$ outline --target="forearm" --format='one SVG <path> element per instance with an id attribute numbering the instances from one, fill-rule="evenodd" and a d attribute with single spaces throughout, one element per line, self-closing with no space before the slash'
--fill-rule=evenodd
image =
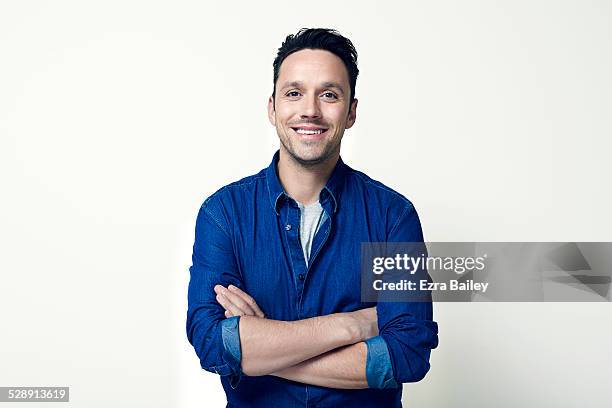
<path id="1" fill-rule="evenodd" d="M 242 316 L 239 325 L 239 331 L 242 354 L 241 364 L 243 372 L 247 375 L 266 375 L 295 365 L 340 347 L 364 340 L 366 335 L 360 328 L 352 313 L 339 313 L 331 315 L 322 316 L 296 321 L 282 321 L 266 319 L 250 316 Z"/>
<path id="2" fill-rule="evenodd" d="M 272 375 L 301 383 L 326 387 L 330 388 L 349 389 L 355 389 L 368 388 L 366 376 L 366 369 L 367 347 L 363 341 L 352 345 L 342 347 L 310 359 L 291 367 L 272 373 Z"/>

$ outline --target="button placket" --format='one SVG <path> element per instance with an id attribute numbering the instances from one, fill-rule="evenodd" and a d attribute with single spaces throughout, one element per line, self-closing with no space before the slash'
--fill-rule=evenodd
<path id="1" fill-rule="evenodd" d="M 300 208 L 294 203 L 290 203 L 288 210 L 287 217 L 282 227 L 285 231 L 292 266 L 294 283 L 296 288 L 298 301 L 297 306 L 298 315 L 300 314 L 301 302 L 300 300 L 302 296 L 306 277 L 306 266 L 305 262 L 299 234 L 300 216 Z"/>

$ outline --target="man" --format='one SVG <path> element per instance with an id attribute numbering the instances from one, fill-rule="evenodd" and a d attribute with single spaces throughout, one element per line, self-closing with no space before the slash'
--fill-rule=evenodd
<path id="1" fill-rule="evenodd" d="M 331 29 L 303 29 L 283 42 L 274 63 L 274 90 L 268 102 L 269 121 L 275 126 L 281 143 L 269 167 L 256 174 L 224 187 L 205 200 L 198 215 L 188 298 L 187 333 L 204 369 L 220 374 L 230 407 L 401 407 L 401 383 L 421 380 L 428 371 L 430 350 L 437 346 L 437 325 L 432 320 L 432 302 L 381 302 L 372 307 L 360 300 L 360 250 L 362 242 L 422 242 L 423 238 L 418 216 L 410 201 L 382 184 L 347 166 L 339 157 L 343 132 L 355 124 L 357 105 L 355 88 L 358 71 L 356 63 L 357 55 L 351 41 Z"/>

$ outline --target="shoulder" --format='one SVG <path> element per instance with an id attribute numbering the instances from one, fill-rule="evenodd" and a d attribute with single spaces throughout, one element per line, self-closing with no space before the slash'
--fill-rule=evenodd
<path id="1" fill-rule="evenodd" d="M 414 208 L 413 204 L 407 197 L 379 181 L 372 178 L 360 171 L 351 168 L 347 166 L 346 188 L 362 190 L 366 195 L 372 199 L 376 199 L 381 204 L 392 207 L 407 208 Z"/>
<path id="2" fill-rule="evenodd" d="M 411 200 L 394 189 L 370 177 L 362 172 L 349 167 L 345 184 L 345 191 L 349 191 L 349 197 L 362 201 L 364 206 L 368 208 L 368 213 L 384 228 L 386 240 L 411 242 L 422 240 L 422 232 L 418 214 Z"/>
<path id="3" fill-rule="evenodd" d="M 243 178 L 223 186 L 206 198 L 204 200 L 201 206 L 201 210 L 217 220 L 224 217 L 229 211 L 240 207 L 241 203 L 250 196 L 251 197 L 259 191 L 265 186 L 266 174 L 264 169 L 257 173 Z"/>

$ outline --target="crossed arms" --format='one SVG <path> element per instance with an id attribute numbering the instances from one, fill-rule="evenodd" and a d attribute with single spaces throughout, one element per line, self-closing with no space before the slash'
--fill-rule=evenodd
<path id="1" fill-rule="evenodd" d="M 242 351 L 242 372 L 247 375 L 272 375 L 299 382 L 333 388 L 367 388 L 366 369 L 367 346 L 363 341 L 378 335 L 376 312 L 375 307 L 348 313 L 339 313 L 290 322 L 265 319 L 264 315 L 252 297 L 235 286 L 231 285 L 227 288 L 217 284 L 215 288 L 217 302 L 225 309 L 225 317 L 240 316 L 240 343 Z"/>
<path id="2" fill-rule="evenodd" d="M 201 208 L 196 223 L 196 232 L 188 293 L 187 336 L 200 360 L 202 368 L 228 378 L 230 386 L 237 387 L 241 375 L 272 375 L 308 384 L 337 388 L 381 388 L 396 387 L 399 383 L 419 381 L 428 372 L 430 349 L 437 347 L 437 325 L 432 320 L 432 304 L 427 302 L 379 302 L 376 307 L 345 313 L 337 313 L 295 321 L 279 321 L 265 318 L 254 301 L 244 292 L 227 288 L 243 286 L 235 255 L 228 221 L 221 218 L 219 209 L 212 216 L 210 207 L 217 204 L 206 202 Z M 397 223 L 389 238 L 401 242 L 417 242 L 422 239 L 416 214 L 413 210 L 414 217 Z M 383 348 L 392 369 L 391 376 L 382 376 L 376 381 L 367 381 L 370 351 Z M 227 330 L 227 322 L 238 328 L 239 340 L 232 348 L 231 330 Z M 402 233 L 402 228 L 408 231 L 418 231 L 419 236 Z M 237 349 L 241 355 L 238 359 L 232 351 Z"/>

